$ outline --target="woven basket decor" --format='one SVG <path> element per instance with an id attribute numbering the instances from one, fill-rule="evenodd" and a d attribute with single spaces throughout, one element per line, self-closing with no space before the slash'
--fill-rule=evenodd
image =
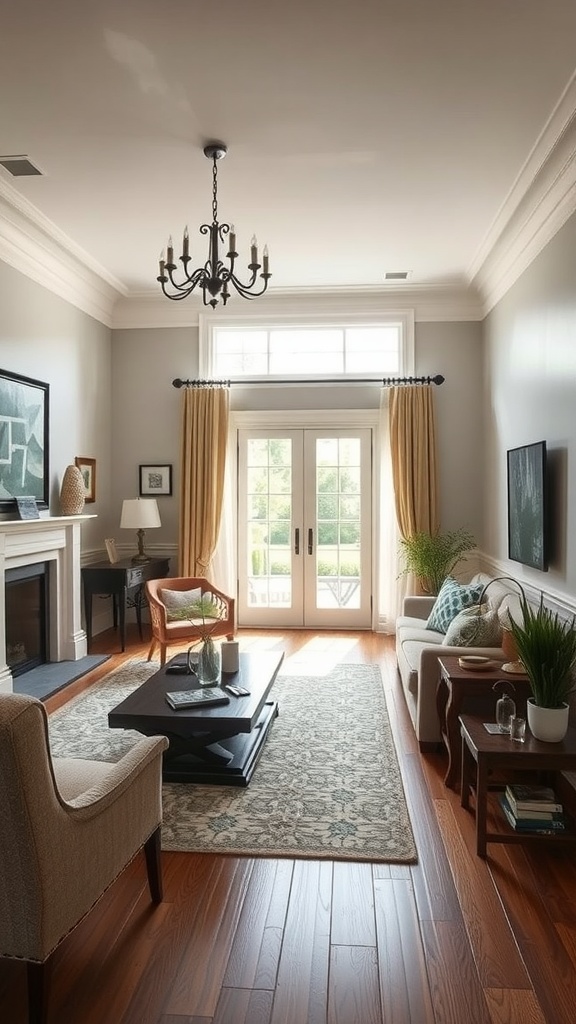
<path id="1" fill-rule="evenodd" d="M 61 513 L 64 515 L 75 515 L 79 514 L 83 511 L 85 503 L 85 494 L 84 481 L 80 469 L 74 465 L 68 465 L 65 471 L 60 492 L 60 497 Z"/>

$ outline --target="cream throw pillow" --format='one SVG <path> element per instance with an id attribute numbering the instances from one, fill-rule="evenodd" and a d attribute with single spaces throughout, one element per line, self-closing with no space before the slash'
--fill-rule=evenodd
<path id="1" fill-rule="evenodd" d="M 480 605 L 474 605 L 459 612 L 449 625 L 443 640 L 443 645 L 467 647 L 500 647 L 502 637 L 502 628 L 498 618 L 498 610 L 487 604 Z"/>
<path id="2" fill-rule="evenodd" d="M 183 610 L 201 601 L 202 591 L 200 587 L 189 591 L 174 591 L 167 589 L 160 589 L 159 593 L 160 598 L 167 610 L 167 621 L 184 621 L 181 614 Z"/>

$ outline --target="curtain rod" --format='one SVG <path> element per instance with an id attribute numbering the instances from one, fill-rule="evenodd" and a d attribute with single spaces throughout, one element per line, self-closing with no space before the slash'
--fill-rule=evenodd
<path id="1" fill-rule="evenodd" d="M 265 387 L 282 384 L 310 385 L 337 384 L 343 384 L 347 385 L 368 383 L 379 384 L 383 386 L 429 384 L 441 385 L 445 380 L 444 376 L 439 374 L 434 376 L 371 378 L 352 378 L 322 379 L 322 380 L 290 378 L 278 379 L 268 381 L 260 379 L 218 380 L 195 380 L 175 378 L 172 382 L 173 386 L 178 389 L 184 387 L 229 387 L 233 385 L 252 385 L 257 384 Z"/>

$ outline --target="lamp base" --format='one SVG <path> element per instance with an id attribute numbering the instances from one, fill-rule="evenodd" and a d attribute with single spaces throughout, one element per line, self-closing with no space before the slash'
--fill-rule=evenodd
<path id="1" fill-rule="evenodd" d="M 142 552 L 132 556 L 131 560 L 132 564 L 137 564 L 146 563 L 151 560 L 150 556 L 149 556 Z"/>

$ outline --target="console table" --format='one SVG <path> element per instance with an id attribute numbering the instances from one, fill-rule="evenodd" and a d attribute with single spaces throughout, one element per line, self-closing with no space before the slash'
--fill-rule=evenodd
<path id="1" fill-rule="evenodd" d="M 141 616 L 141 609 L 144 584 L 147 580 L 165 578 L 169 571 L 170 558 L 150 558 L 147 562 L 133 563 L 129 558 L 113 563 L 103 561 L 82 567 L 81 572 L 83 588 L 88 651 L 92 638 L 92 595 L 112 595 L 113 601 L 114 629 L 118 623 L 118 607 L 122 653 L 125 649 L 125 616 L 129 593 L 134 591 L 134 603 L 140 639 L 143 640 Z"/>

